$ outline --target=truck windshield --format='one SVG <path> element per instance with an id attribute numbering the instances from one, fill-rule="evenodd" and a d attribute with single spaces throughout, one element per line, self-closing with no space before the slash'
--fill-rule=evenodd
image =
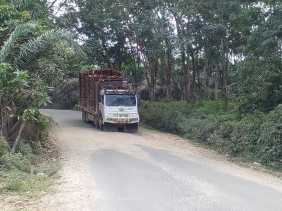
<path id="1" fill-rule="evenodd" d="M 107 107 L 108 106 L 136 106 L 136 99 L 134 95 L 106 95 L 105 102 Z"/>

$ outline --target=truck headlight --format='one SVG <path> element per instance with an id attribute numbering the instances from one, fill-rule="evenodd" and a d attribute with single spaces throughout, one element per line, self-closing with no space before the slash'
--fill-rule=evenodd
<path id="1" fill-rule="evenodd" d="M 130 122 L 136 122 L 140 119 L 137 118 L 130 118 Z"/>
<path id="2" fill-rule="evenodd" d="M 113 113 L 108 113 L 104 115 L 107 117 L 105 118 L 117 118 L 119 116 L 117 114 Z"/>
<path id="3" fill-rule="evenodd" d="M 136 113 L 131 113 L 130 116 L 130 118 L 133 118 L 138 119 L 138 114 Z"/>

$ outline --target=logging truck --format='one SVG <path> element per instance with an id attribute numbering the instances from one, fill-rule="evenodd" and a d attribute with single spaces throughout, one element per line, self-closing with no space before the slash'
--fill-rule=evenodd
<path id="1" fill-rule="evenodd" d="M 127 129 L 137 131 L 138 129 L 140 120 L 138 110 L 138 99 L 136 91 L 131 84 L 124 80 L 121 73 L 112 69 L 103 69 L 99 70 L 90 70 L 81 72 L 79 77 L 80 85 L 80 109 L 82 113 L 82 120 L 86 122 L 93 122 L 99 130 L 103 130 L 107 126 L 113 126 L 122 130 Z"/>

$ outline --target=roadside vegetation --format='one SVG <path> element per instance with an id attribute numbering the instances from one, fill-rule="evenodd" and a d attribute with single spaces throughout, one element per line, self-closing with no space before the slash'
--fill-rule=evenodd
<path id="1" fill-rule="evenodd" d="M 38 139 L 32 141 L 23 139 L 17 148 L 16 152 L 12 154 L 9 144 L 5 138 L 0 138 L 0 194 L 8 195 L 19 194 L 27 198 L 39 197 L 51 188 L 55 180 L 56 173 L 60 166 L 59 161 L 59 154 L 53 140 L 49 135 L 50 131 L 50 123 L 48 118 L 41 116 L 40 122 L 36 125 L 26 125 L 31 130 L 36 130 Z M 26 132 L 25 136 L 35 135 L 31 133 L 27 134 Z"/>
<path id="2" fill-rule="evenodd" d="M 238 158 L 241 160 L 250 161 L 281 170 L 282 156 L 282 106 L 280 105 L 270 112 L 266 113 L 258 112 L 251 114 L 241 114 L 238 110 L 238 103 L 231 103 L 227 109 L 222 101 L 203 101 L 198 103 L 176 102 L 143 102 L 141 109 L 141 118 L 145 124 L 163 131 L 174 133 L 208 146 L 220 152 L 226 154 L 231 158 Z"/>
<path id="3" fill-rule="evenodd" d="M 57 160 L 58 154 L 54 144 L 49 138 L 50 120 L 42 115 L 38 110 L 52 101 L 49 95 L 49 90 L 61 83 L 72 74 L 73 66 L 81 64 L 76 60 L 83 54 L 79 46 L 70 33 L 65 30 L 60 29 L 54 22 L 52 18 L 52 8 L 47 1 L 35 0 L 0 0 L 0 195 L 10 193 L 21 193 L 29 196 L 40 195 L 39 193 L 47 190 L 50 186 L 52 182 L 52 177 L 58 166 Z"/>

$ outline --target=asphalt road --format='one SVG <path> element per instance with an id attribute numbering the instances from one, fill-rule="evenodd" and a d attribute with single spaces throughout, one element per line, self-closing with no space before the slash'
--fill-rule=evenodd
<path id="1" fill-rule="evenodd" d="M 241 167 L 229 162 L 222 156 L 208 150 L 193 146 L 190 142 L 173 135 L 157 132 L 152 130 L 142 129 L 136 134 L 122 133 L 112 131 L 102 132 L 97 130 L 90 124 L 82 123 L 80 112 L 51 110 L 42 111 L 53 118 L 58 124 L 57 134 L 58 142 L 63 154 L 62 185 L 58 188 L 57 193 L 45 197 L 41 202 L 42 209 L 51 210 L 88 210 L 111 211 L 222 211 L 230 210 L 235 211 L 282 211 L 282 182 L 276 177 L 247 168 Z"/>

